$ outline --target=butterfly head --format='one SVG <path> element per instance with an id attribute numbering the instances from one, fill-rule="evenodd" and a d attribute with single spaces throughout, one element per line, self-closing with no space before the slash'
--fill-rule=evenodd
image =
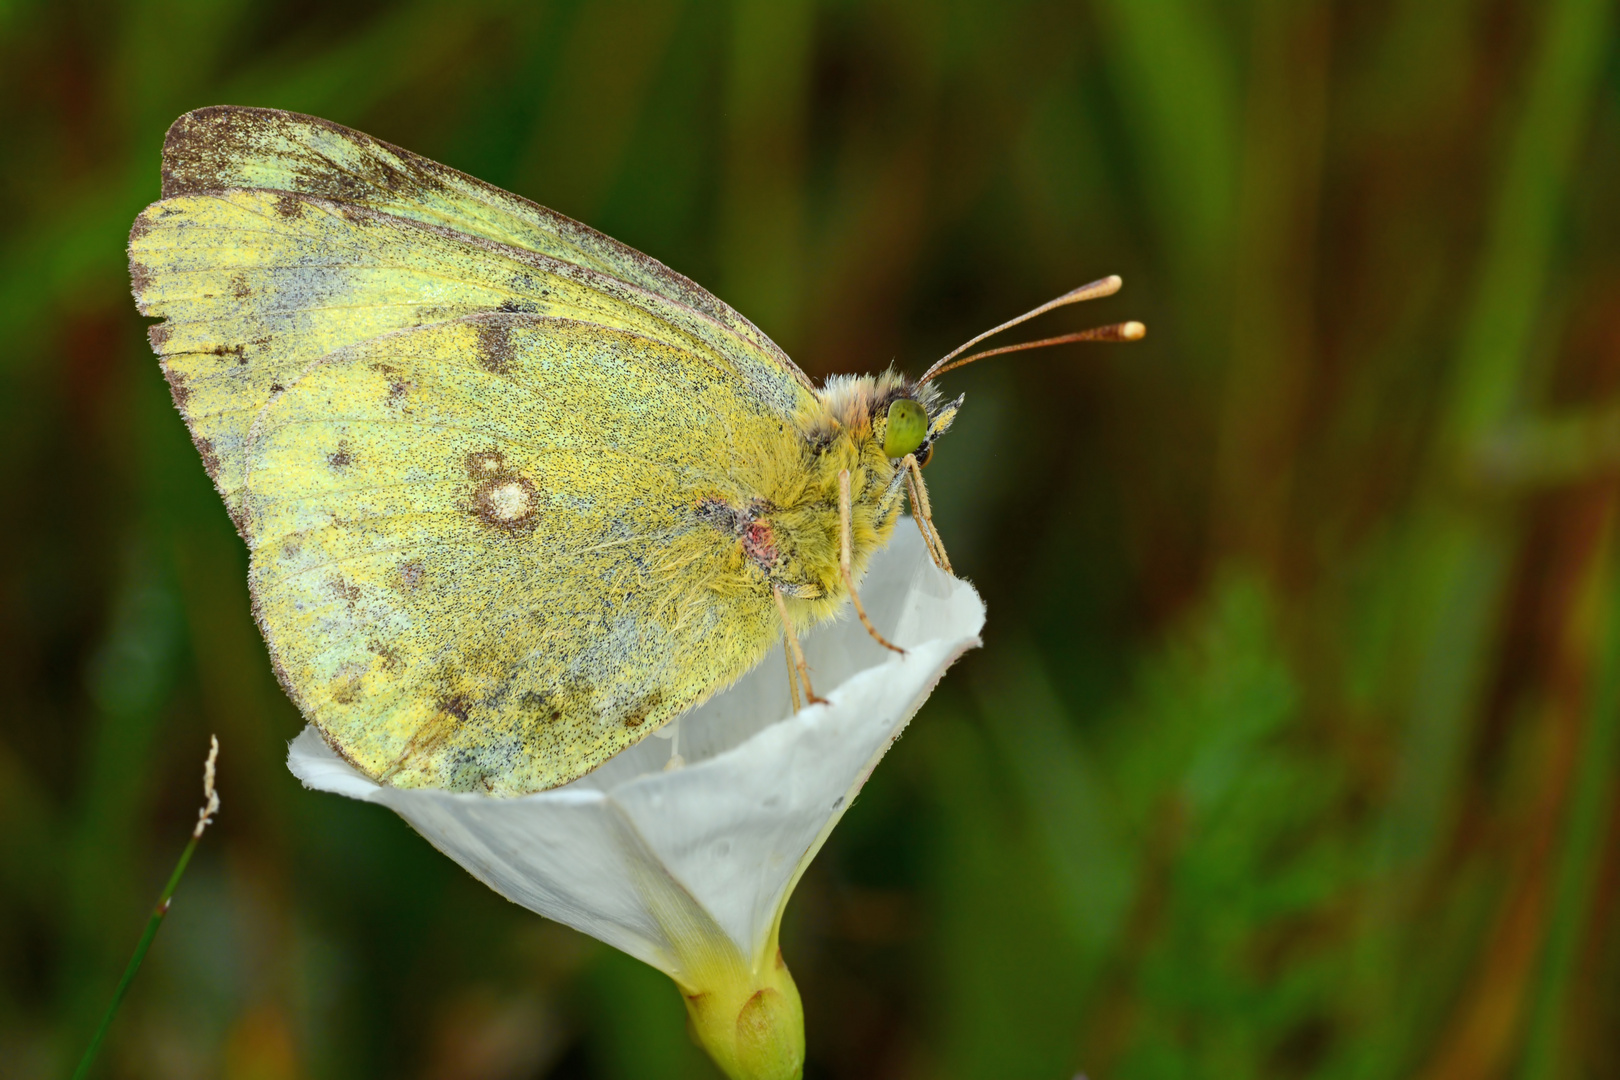
<path id="1" fill-rule="evenodd" d="M 891 371 L 876 377 L 839 376 L 828 380 L 819 396 L 833 419 L 833 426 L 871 439 L 890 461 L 899 462 L 911 455 L 921 467 L 931 459 L 934 440 L 950 427 L 963 398 L 943 404 L 933 381 L 941 375 L 984 358 L 1081 341 L 1137 341 L 1145 335 L 1145 326 L 1133 320 L 1068 334 L 961 355 L 983 340 L 1059 307 L 1113 295 L 1122 286 L 1119 276 L 1110 276 L 1073 290 L 972 338 L 934 364 L 914 382 Z M 822 436 L 831 437 L 827 432 L 812 432 L 811 440 L 825 446 Z"/>
<path id="2" fill-rule="evenodd" d="M 931 459 L 934 442 L 950 427 L 962 402 L 962 397 L 946 402 L 932 385 L 917 383 L 893 371 L 876 376 L 836 376 L 828 380 L 821 392 L 821 398 L 840 429 L 868 439 L 882 451 L 883 456 L 897 463 L 910 454 L 923 466 Z"/>

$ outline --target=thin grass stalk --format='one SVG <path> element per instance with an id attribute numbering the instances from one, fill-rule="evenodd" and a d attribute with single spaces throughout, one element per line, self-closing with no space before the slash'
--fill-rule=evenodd
<path id="1" fill-rule="evenodd" d="M 211 737 L 211 749 L 205 763 L 204 793 L 206 802 L 199 812 L 198 821 L 147 922 L 145 929 L 125 970 L 112 998 L 73 1075 L 73 1080 L 84 1080 L 89 1074 L 114 1018 L 170 907 L 173 896 L 203 834 L 220 805 L 214 782 L 218 751 L 217 737 Z"/>

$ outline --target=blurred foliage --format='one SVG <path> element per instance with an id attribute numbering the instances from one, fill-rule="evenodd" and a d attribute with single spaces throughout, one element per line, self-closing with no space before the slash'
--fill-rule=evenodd
<path id="1" fill-rule="evenodd" d="M 1152 330 L 1145 344 L 1016 357 L 949 377 L 968 405 L 930 470 L 944 536 L 991 609 L 986 647 L 954 672 L 892 753 L 800 888 L 784 935 L 808 1010 L 811 1077 L 1102 1078 L 1551 1078 L 1620 1076 L 1620 629 L 1615 516 L 1620 483 L 1620 80 L 1614 10 L 1602 0 L 1161 1 L 1107 0 L 487 0 L 345 5 L 293 0 L 12 0 L 0 4 L 0 503 L 0 1073 L 21 1078 L 65 1075 L 94 1024 L 192 820 L 208 732 L 220 733 L 223 806 L 112 1034 L 99 1075 L 137 1079 L 710 1077 L 663 976 L 503 902 L 380 809 L 302 791 L 281 763 L 300 721 L 276 687 L 247 609 L 244 554 L 174 414 L 129 298 L 123 251 L 129 221 L 156 194 L 162 131 L 182 110 L 223 101 L 307 111 L 364 129 L 574 215 L 692 275 L 752 317 L 813 374 L 923 365 L 969 335 L 1078 283 L 1119 271 L 1125 294 L 1052 319 L 1050 331 L 1137 316 Z"/>

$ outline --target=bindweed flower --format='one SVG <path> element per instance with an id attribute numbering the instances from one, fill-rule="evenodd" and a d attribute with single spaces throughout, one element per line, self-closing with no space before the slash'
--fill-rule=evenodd
<path id="1" fill-rule="evenodd" d="M 307 786 L 385 805 L 493 890 L 528 909 L 573 927 L 666 972 L 683 992 L 695 1035 L 728 1076 L 739 1079 L 799 1077 L 805 1044 L 800 997 L 777 947 L 783 908 L 804 870 L 881 758 L 953 661 L 978 643 L 985 610 L 973 587 L 935 568 L 915 528 L 903 521 L 890 547 L 876 555 L 860 591 L 869 614 L 882 633 L 907 650 L 903 656 L 884 650 L 852 617 L 825 624 L 802 638 L 816 689 L 829 703 L 792 711 L 786 662 L 767 660 L 726 691 L 567 786 L 516 798 L 381 786 L 353 770 L 309 727 L 291 745 L 288 766 Z"/>

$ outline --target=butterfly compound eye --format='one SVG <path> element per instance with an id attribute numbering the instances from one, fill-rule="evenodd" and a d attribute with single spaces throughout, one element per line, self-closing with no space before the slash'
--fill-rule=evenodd
<path id="1" fill-rule="evenodd" d="M 890 458 L 900 458 L 917 450 L 927 438 L 928 416 L 921 405 L 908 399 L 895 400 L 889 407 L 884 442 L 884 453 Z"/>

